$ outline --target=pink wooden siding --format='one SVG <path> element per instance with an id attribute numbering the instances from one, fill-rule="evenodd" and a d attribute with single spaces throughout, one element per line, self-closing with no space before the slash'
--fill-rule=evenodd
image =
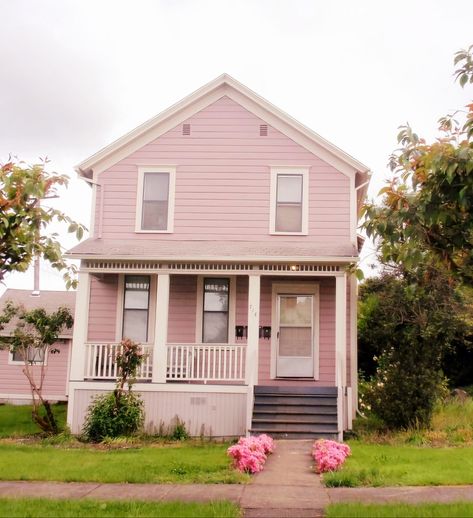
<path id="1" fill-rule="evenodd" d="M 89 310 L 88 341 L 116 341 L 116 327 L 118 295 L 118 275 L 111 275 L 104 275 L 101 279 L 91 276 Z"/>
<path id="2" fill-rule="evenodd" d="M 168 328 L 168 343 L 195 343 L 197 289 L 197 276 L 193 275 L 171 275 L 170 290 Z"/>
<path id="3" fill-rule="evenodd" d="M 181 124 L 116 164 L 100 175 L 99 181 L 103 186 L 103 214 L 99 206 L 101 197 L 97 192 L 97 218 L 95 236 L 101 231 L 103 238 L 130 239 L 135 238 L 135 213 L 138 165 L 148 166 L 155 164 L 177 165 L 174 222 L 174 234 L 158 234 L 160 239 L 202 240 L 206 239 L 272 241 L 303 241 L 324 245 L 350 240 L 349 181 L 347 177 L 272 127 L 268 126 L 268 137 L 259 136 L 259 126 L 263 121 L 227 97 L 223 97 L 186 121 L 191 125 L 191 136 L 183 136 Z M 270 165 L 310 166 L 309 195 L 309 236 L 269 236 L 270 190 Z M 138 234 L 141 239 L 155 239 L 155 234 Z"/>
<path id="4" fill-rule="evenodd" d="M 54 354 L 49 354 L 47 358 L 47 371 L 45 379 L 43 393 L 47 398 L 52 396 L 66 399 L 66 388 L 68 373 L 68 360 L 70 341 L 66 344 L 58 344 L 55 347 L 61 352 Z M 22 396 L 30 396 L 29 384 L 22 370 L 24 365 L 18 364 L 9 364 L 9 352 L 5 350 L 0 350 L 0 398 L 20 399 Z"/>

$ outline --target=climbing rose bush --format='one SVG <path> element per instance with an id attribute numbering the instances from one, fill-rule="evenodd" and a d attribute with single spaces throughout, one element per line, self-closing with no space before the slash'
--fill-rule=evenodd
<path id="1" fill-rule="evenodd" d="M 233 458 L 233 464 L 235 468 L 242 472 L 255 473 L 262 471 L 263 467 L 268 455 L 274 451 L 275 447 L 273 439 L 269 436 L 265 434 L 258 435 L 260 436 L 242 437 L 239 439 L 238 443 L 232 446 L 227 449 L 227 454 Z"/>
<path id="2" fill-rule="evenodd" d="M 351 455 L 351 450 L 349 446 L 345 444 L 330 440 L 320 439 L 315 442 L 313 446 L 312 455 L 316 463 L 315 468 L 316 473 L 320 473 L 338 470 L 345 461 L 346 457 Z"/>

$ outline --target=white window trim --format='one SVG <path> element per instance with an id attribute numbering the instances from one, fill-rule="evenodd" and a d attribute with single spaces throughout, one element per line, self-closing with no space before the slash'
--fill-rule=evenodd
<path id="1" fill-rule="evenodd" d="M 312 295 L 314 298 L 313 314 L 314 360 L 314 374 L 313 379 L 317 381 L 320 377 L 319 366 L 320 368 L 320 284 L 316 282 L 291 282 L 289 283 L 273 283 L 271 297 L 271 318 L 272 326 L 271 349 L 270 379 L 277 379 L 277 353 L 278 341 L 276 328 L 279 323 L 278 310 L 278 295 L 283 294 Z"/>
<path id="2" fill-rule="evenodd" d="M 24 366 L 25 364 L 24 360 L 20 360 L 16 361 L 13 358 L 13 353 L 9 350 L 8 363 L 9 365 Z M 47 366 L 48 362 L 49 348 L 48 346 L 45 351 L 45 355 L 44 366 Z M 30 365 L 35 366 L 39 366 L 43 365 L 43 362 L 36 362 L 36 361 L 32 363 L 28 362 Z M 53 344 L 52 348 L 56 348 L 55 345 L 57 344 Z"/>
<path id="3" fill-rule="evenodd" d="M 227 343 L 230 345 L 235 343 L 236 302 L 236 276 L 229 276 L 214 274 L 216 275 L 199 275 L 197 279 L 196 320 L 195 343 L 200 344 L 204 343 L 202 338 L 203 330 L 203 308 L 204 286 L 204 278 L 222 278 L 229 279 L 229 288 L 230 292 L 228 314 L 228 332 Z M 210 342 L 209 345 L 213 345 Z"/>
<path id="4" fill-rule="evenodd" d="M 156 314 L 156 302 L 157 276 L 145 273 L 131 273 L 129 274 L 119 274 L 118 281 L 118 297 L 116 309 L 115 342 L 119 343 L 123 338 L 124 310 L 125 288 L 125 275 L 141 275 L 150 277 L 150 283 L 148 315 L 148 338 L 147 342 L 140 343 L 143 345 L 154 345 L 154 332 L 156 319 L 159 315 Z"/>
<path id="5" fill-rule="evenodd" d="M 279 166 L 277 167 L 271 167 L 271 180 L 270 203 L 270 226 L 269 233 L 273 235 L 308 235 L 309 203 L 309 167 L 289 167 Z M 303 181 L 302 212 L 302 225 L 301 232 L 280 232 L 275 230 L 276 220 L 277 186 L 277 179 L 278 175 L 284 175 L 288 176 L 293 175 L 302 175 Z"/>
<path id="6" fill-rule="evenodd" d="M 164 233 L 174 233 L 174 217 L 175 195 L 176 166 L 158 165 L 153 166 L 142 166 L 138 167 L 137 197 L 136 204 L 135 233 L 142 233 L 155 234 Z M 165 230 L 144 230 L 141 228 L 143 203 L 143 192 L 144 174 L 147 173 L 169 173 L 168 213 L 168 228 Z"/>

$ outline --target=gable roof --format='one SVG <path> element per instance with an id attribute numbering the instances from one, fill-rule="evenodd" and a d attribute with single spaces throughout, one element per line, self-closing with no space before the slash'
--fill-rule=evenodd
<path id="1" fill-rule="evenodd" d="M 32 290 L 12 289 L 7 289 L 4 294 L 0 297 L 0 311 L 4 304 L 9 300 L 18 305 L 23 305 L 28 310 L 39 308 L 43 308 L 49 312 L 56 311 L 59 307 L 64 306 L 68 307 L 74 315 L 76 292 L 72 291 L 40 291 L 38 295 L 32 295 Z M 0 330 L 0 336 L 10 336 L 15 327 L 15 320 L 13 320 L 3 326 L 5 327 Z M 59 338 L 72 338 L 73 328 L 69 329 L 64 329 Z"/>
<path id="2" fill-rule="evenodd" d="M 85 178 L 93 178 L 94 173 L 98 174 L 178 125 L 196 113 L 222 97 L 227 96 L 331 165 L 346 175 L 355 179 L 355 186 L 360 186 L 362 191 L 365 187 L 361 185 L 366 182 L 370 173 L 369 168 L 296 120 L 227 74 L 223 74 L 167 109 L 113 142 L 76 166 L 76 171 Z"/>

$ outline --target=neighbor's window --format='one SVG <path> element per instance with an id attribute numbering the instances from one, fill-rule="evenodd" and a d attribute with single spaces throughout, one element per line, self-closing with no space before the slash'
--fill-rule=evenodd
<path id="1" fill-rule="evenodd" d="M 173 215 L 174 181 L 175 170 L 169 167 L 163 168 L 140 168 L 139 175 L 138 196 L 137 205 L 138 209 L 136 231 L 153 232 L 172 232 Z"/>
<path id="2" fill-rule="evenodd" d="M 149 304 L 150 284 L 150 276 L 125 275 L 124 292 L 123 329 L 122 336 L 141 343 L 146 343 L 148 339 Z"/>
<path id="3" fill-rule="evenodd" d="M 229 298 L 229 279 L 215 278 L 206 278 L 204 281 L 203 321 L 203 336 L 202 338 L 204 343 L 228 343 L 228 337 Z"/>
<path id="4" fill-rule="evenodd" d="M 307 202 L 308 197 L 307 188 L 307 171 L 301 170 L 281 169 L 283 170 L 273 170 L 272 179 L 273 184 L 272 191 L 272 212 L 271 231 L 275 233 L 307 233 L 307 227 L 308 211 Z"/>
<path id="5" fill-rule="evenodd" d="M 45 353 L 45 349 L 40 349 L 33 347 L 28 347 L 27 352 L 27 358 L 29 363 L 41 363 L 44 361 Z M 14 362 L 19 362 L 24 363 L 24 359 L 22 354 L 17 350 L 12 352 L 11 360 Z"/>

